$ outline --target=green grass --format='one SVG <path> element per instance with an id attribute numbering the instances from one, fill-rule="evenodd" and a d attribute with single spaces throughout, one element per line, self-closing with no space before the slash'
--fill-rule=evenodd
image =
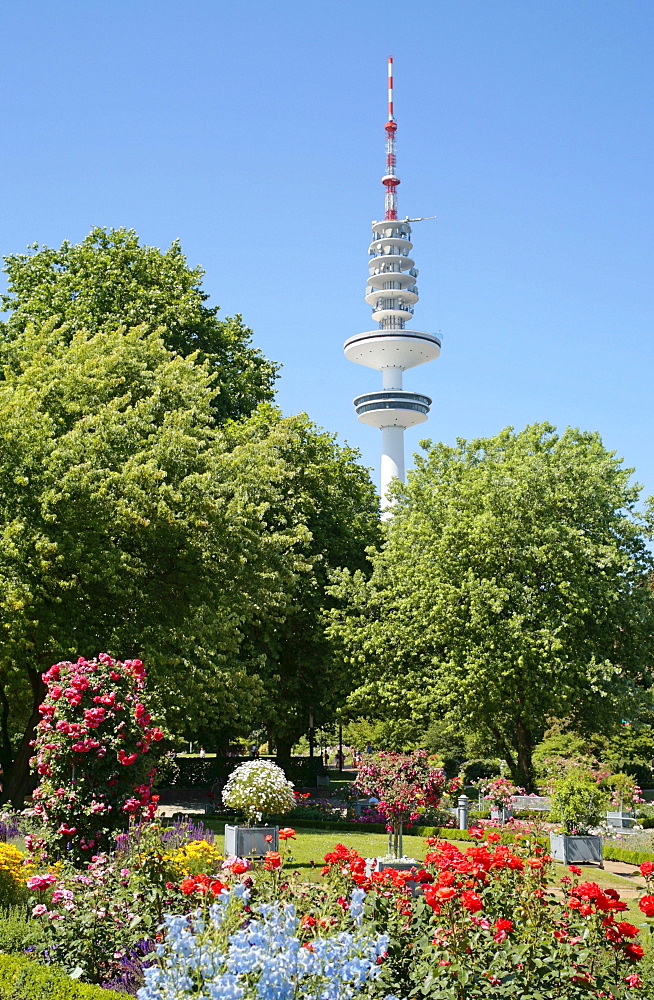
<path id="1" fill-rule="evenodd" d="M 324 855 L 333 850 L 336 843 L 342 843 L 350 849 L 355 849 L 362 857 L 386 856 L 388 847 L 387 834 L 353 833 L 303 828 L 297 831 L 297 840 L 288 841 L 288 851 L 294 858 L 293 867 L 311 877 L 317 878 L 324 861 Z M 427 847 L 424 838 L 413 836 L 404 836 L 404 853 L 419 861 L 423 862 Z M 221 847 L 225 843 L 221 836 L 225 824 L 209 819 L 204 822 L 217 833 L 217 841 Z"/>

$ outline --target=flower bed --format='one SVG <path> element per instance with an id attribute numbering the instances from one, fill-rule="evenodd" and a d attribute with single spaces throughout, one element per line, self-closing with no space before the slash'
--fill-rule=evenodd
<path id="1" fill-rule="evenodd" d="M 280 852 L 270 851 L 260 864 L 237 858 L 221 859 L 217 844 L 195 839 L 201 830 L 189 823 L 185 842 L 180 823 L 171 844 L 169 829 L 147 824 L 118 839 L 121 850 L 93 859 L 83 870 L 58 862 L 56 869 L 30 874 L 34 920 L 43 926 L 38 948 L 70 972 L 82 969 L 83 978 L 136 992 L 146 968 L 156 962 L 152 949 L 158 940 L 164 969 L 180 971 L 184 947 L 199 955 L 212 941 L 216 949 L 215 975 L 223 975 L 228 946 L 224 931 L 270 918 L 277 930 L 261 928 L 254 935 L 283 933 L 285 945 L 271 951 L 271 968 L 282 970 L 292 948 L 330 949 L 338 939 L 343 964 L 362 959 L 361 941 L 369 948 L 387 934 L 386 953 L 373 976 L 365 976 L 365 990 L 372 1000 L 381 1000 L 389 994 L 405 998 L 419 990 L 434 1000 L 510 995 L 563 997 L 600 996 L 601 989 L 617 998 L 632 996 L 639 957 L 638 931 L 620 916 L 625 907 L 615 892 L 581 880 L 577 869 L 560 883 L 554 898 L 546 890 L 554 873 L 543 843 L 501 830 L 445 831 L 451 839 L 433 836 L 423 866 L 411 872 L 388 871 L 367 876 L 365 859 L 338 844 L 326 857 L 320 881 L 310 883 L 283 861 L 296 834 L 290 827 L 280 830 Z M 211 915 L 225 894 L 238 917 L 233 925 Z M 165 981 L 153 975 L 142 1000 L 157 1000 Z M 351 908 L 355 888 L 366 894 L 360 898 L 361 925 L 353 926 Z M 354 996 L 350 980 L 335 997 Z M 644 913 L 654 912 L 654 897 L 645 897 Z M 353 953 L 347 951 L 358 934 Z"/>

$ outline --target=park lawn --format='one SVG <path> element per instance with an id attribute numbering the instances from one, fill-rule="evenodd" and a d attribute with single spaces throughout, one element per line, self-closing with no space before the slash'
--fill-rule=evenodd
<path id="1" fill-rule="evenodd" d="M 296 839 L 287 841 L 286 846 L 280 845 L 281 851 L 294 857 L 293 868 L 306 873 L 309 878 L 317 878 L 324 863 L 324 855 L 332 851 L 337 843 L 343 844 L 350 849 L 356 850 L 362 857 L 386 856 L 388 849 L 388 838 L 386 834 L 362 833 L 354 833 L 339 831 L 332 832 L 307 828 L 297 829 Z M 417 836 L 404 836 L 404 853 L 418 861 L 423 862 L 427 847 L 425 839 Z M 220 847 L 224 846 L 224 840 L 221 835 L 224 824 L 220 822 L 213 822 L 210 818 L 204 823 L 216 832 L 216 840 Z"/>

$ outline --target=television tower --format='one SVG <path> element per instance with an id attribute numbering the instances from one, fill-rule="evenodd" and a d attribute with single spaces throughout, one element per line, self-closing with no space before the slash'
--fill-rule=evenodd
<path id="1" fill-rule="evenodd" d="M 389 485 L 394 476 L 404 481 L 404 430 L 426 420 L 432 400 L 424 395 L 402 390 L 402 374 L 404 370 L 432 360 L 440 356 L 440 339 L 432 334 L 405 329 L 405 324 L 411 320 L 418 297 L 416 282 L 418 272 L 409 254 L 412 248 L 410 221 L 397 219 L 397 188 L 400 182 L 396 174 L 395 135 L 397 129 L 393 107 L 393 57 L 388 58 L 388 120 L 386 124 L 386 172 L 382 179 L 385 190 L 385 217 L 372 223 L 373 238 L 369 249 L 370 259 L 365 300 L 372 308 L 372 319 L 378 322 L 378 329 L 353 336 L 344 343 L 346 359 L 382 372 L 382 390 L 357 396 L 353 401 L 359 420 L 382 430 L 381 483 L 382 504 L 386 503 Z M 390 514 L 388 507 L 382 516 L 388 518 Z"/>

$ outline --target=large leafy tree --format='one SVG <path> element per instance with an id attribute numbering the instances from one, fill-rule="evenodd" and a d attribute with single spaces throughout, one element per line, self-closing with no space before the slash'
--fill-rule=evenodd
<path id="1" fill-rule="evenodd" d="M 308 571 L 294 575 L 283 615 L 262 616 L 247 635 L 241 650 L 264 684 L 265 694 L 259 712 L 259 721 L 282 758 L 288 757 L 295 741 L 307 731 L 311 715 L 316 726 L 333 720 L 352 687 L 351 671 L 335 653 L 325 633 L 324 615 L 335 603 L 328 589 L 332 571 L 345 566 L 369 576 L 368 547 L 380 543 L 379 502 L 368 471 L 359 462 L 359 452 L 336 442 L 334 436 L 315 427 L 304 413 L 280 420 L 278 412 L 265 406 L 250 420 L 224 428 L 232 448 L 253 447 L 263 442 L 275 449 L 284 469 L 264 516 L 270 532 L 277 533 L 292 524 L 302 525 L 308 533 L 302 551 Z"/>
<path id="2" fill-rule="evenodd" d="M 24 790 L 30 737 L 43 693 L 41 671 L 57 659 L 104 650 L 145 659 L 171 730 L 216 745 L 240 728 L 265 727 L 280 745 L 289 746 L 306 727 L 309 708 L 326 716 L 350 689 L 343 668 L 334 662 L 321 619 L 328 575 L 334 566 L 366 567 L 365 546 L 377 538 L 377 503 L 369 475 L 358 463 L 356 454 L 313 426 L 304 415 L 285 418 L 269 405 L 276 368 L 254 349 L 239 317 L 221 322 L 200 289 L 201 270 L 190 270 L 176 243 L 166 252 L 142 246 L 133 231 L 96 229 L 79 245 L 39 248 L 5 259 L 10 291 L 3 301 L 10 314 L 0 329 L 0 481 L 2 550 L 0 560 L 0 758 L 10 779 L 4 790 L 17 799 Z M 19 726 L 24 736 L 15 760 L 13 736 Z"/>
<path id="3" fill-rule="evenodd" d="M 493 438 L 457 442 L 456 447 L 427 443 L 406 486 L 400 486 L 385 545 L 376 556 L 372 579 L 344 571 L 334 592 L 343 603 L 332 615 L 331 635 L 362 680 L 352 704 L 373 716 L 439 718 L 464 733 L 478 733 L 507 761 L 518 784 L 533 786 L 532 752 L 552 718 L 565 719 L 580 730 L 610 727 L 623 718 L 635 717 L 648 698 L 654 654 L 654 600 L 647 581 L 652 569 L 649 522 L 636 513 L 639 488 L 630 484 L 631 471 L 603 447 L 599 434 L 568 430 L 559 436 L 550 425 L 534 425 L 517 434 L 510 428 Z"/>
<path id="4" fill-rule="evenodd" d="M 0 334 L 10 341 L 23 334 L 30 324 L 37 327 L 53 319 L 70 337 L 81 328 L 93 334 L 100 329 L 146 325 L 150 331 L 160 329 L 165 345 L 185 357 L 192 356 L 209 367 L 214 391 L 212 410 L 217 421 L 249 415 L 259 403 L 272 399 L 277 366 L 251 345 L 251 331 L 244 326 L 240 316 L 220 320 L 218 307 L 206 306 L 207 295 L 201 290 L 202 269 L 189 267 L 177 241 L 166 252 L 141 244 L 134 230 L 94 228 L 80 244 L 64 243 L 58 248 L 31 246 L 28 253 L 6 256 L 4 270 L 8 277 L 8 293 L 0 299 L 2 309 L 9 313 L 7 321 L 0 325 Z"/>
<path id="5" fill-rule="evenodd" d="M 0 751 L 9 779 L 5 792 L 18 800 L 25 788 L 29 742 L 43 694 L 41 672 L 55 661 L 104 648 L 146 659 L 173 726 L 214 718 L 217 726 L 235 725 L 256 706 L 260 687 L 237 658 L 244 630 L 254 615 L 282 615 L 296 574 L 306 571 L 306 560 L 298 555 L 308 534 L 297 518 L 271 527 L 265 515 L 285 468 L 274 446 L 263 439 L 233 450 L 214 421 L 214 375 L 211 362 L 176 354 L 147 325 L 125 329 L 110 324 L 89 332 L 49 322 L 15 335 L 4 345 L 4 378 L 0 383 L 0 711 Z M 25 723 L 24 738 L 14 761 L 9 737 L 11 713 Z"/>

